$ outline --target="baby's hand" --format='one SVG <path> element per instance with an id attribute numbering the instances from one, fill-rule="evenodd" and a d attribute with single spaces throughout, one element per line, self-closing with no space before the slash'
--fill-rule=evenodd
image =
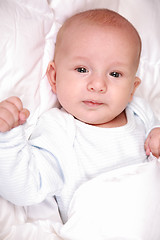
<path id="1" fill-rule="evenodd" d="M 29 116 L 29 114 L 30 114 L 28 110 L 23 108 L 23 105 L 21 101 L 18 97 L 11 97 L 1 102 L 0 103 L 0 132 L 5 132 L 11 129 L 24 123 Z"/>
<path id="2" fill-rule="evenodd" d="M 155 128 L 153 129 L 152 129 L 147 138 L 145 142 L 145 147 L 146 153 L 149 157 L 150 153 L 150 152 L 156 157 L 158 158 L 160 155 L 160 128 Z"/>

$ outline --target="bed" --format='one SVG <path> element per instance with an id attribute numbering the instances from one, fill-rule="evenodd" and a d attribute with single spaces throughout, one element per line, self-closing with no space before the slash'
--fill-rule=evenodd
<path id="1" fill-rule="evenodd" d="M 31 114 L 25 126 L 26 135 L 29 137 L 36 123 L 38 117 L 49 108 L 57 106 L 58 103 L 55 95 L 53 95 L 46 77 L 46 71 L 48 63 L 53 59 L 55 41 L 57 32 L 65 19 L 77 12 L 93 8 L 108 8 L 117 11 L 131 21 L 140 33 L 143 46 L 139 69 L 137 75 L 142 79 L 142 83 L 135 95 L 144 97 L 150 104 L 156 116 L 160 119 L 160 33 L 159 29 L 160 15 L 160 0 L 126 0 L 48 0 L 0 0 L 0 53 L 1 57 L 0 64 L 0 101 L 10 96 L 19 96 L 22 100 L 25 106 L 29 109 Z M 158 224 L 160 221 L 160 194 L 158 190 L 160 189 L 160 164 L 158 160 L 151 157 L 151 161 L 145 164 L 141 164 L 116 170 L 107 174 L 103 174 L 97 178 L 90 181 L 78 189 L 74 196 L 69 209 L 69 221 L 63 225 L 61 221 L 56 203 L 53 198 L 48 198 L 43 202 L 34 206 L 26 207 L 20 207 L 14 205 L 0 197 L 0 240 L 39 240 L 43 239 L 48 240 L 107 240 L 111 239 L 124 240 L 160 240 L 160 229 Z M 105 196 L 98 184 L 105 184 Z M 95 196 L 94 188 L 97 188 L 98 194 Z M 99 197 L 104 200 L 98 205 Z M 88 200 L 84 202 L 84 194 Z M 106 213 L 101 216 L 101 212 Z"/>

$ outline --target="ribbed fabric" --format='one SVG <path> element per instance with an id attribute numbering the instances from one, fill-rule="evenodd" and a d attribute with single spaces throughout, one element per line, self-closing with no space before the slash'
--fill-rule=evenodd
<path id="1" fill-rule="evenodd" d="M 148 161 L 144 149 L 144 142 L 146 137 L 146 133 L 155 125 L 159 124 L 154 117 L 149 107 L 140 98 L 135 98 L 133 102 L 126 108 L 127 122 L 125 126 L 114 128 L 100 128 L 86 124 L 75 119 L 69 114 L 62 109 L 52 109 L 47 112 L 40 118 L 34 131 L 28 142 L 25 137 L 23 126 L 20 126 L 4 134 L 0 132 L 0 195 L 12 202 L 18 205 L 31 205 L 43 201 L 49 195 L 56 196 L 62 218 L 64 222 L 67 220 L 67 211 L 73 194 L 78 187 L 85 182 L 101 173 L 125 166 Z"/>

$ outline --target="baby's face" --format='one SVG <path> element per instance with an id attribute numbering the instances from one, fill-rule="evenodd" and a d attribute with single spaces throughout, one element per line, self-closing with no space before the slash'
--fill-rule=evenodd
<path id="1" fill-rule="evenodd" d="M 103 28 L 101 27 L 86 25 L 68 31 L 61 44 L 59 47 L 55 60 L 55 73 L 56 89 L 53 89 L 56 93 L 59 100 L 64 109 L 78 119 L 89 124 L 101 126 L 103 127 L 112 122 L 112 120 L 121 115 L 126 106 L 131 100 L 136 87 L 140 84 L 140 80 L 135 77 L 138 61 L 138 53 L 136 41 L 124 30 L 116 29 L 112 27 Z"/>

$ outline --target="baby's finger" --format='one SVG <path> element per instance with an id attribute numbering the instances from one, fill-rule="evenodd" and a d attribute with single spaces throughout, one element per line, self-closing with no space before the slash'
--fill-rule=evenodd
<path id="1" fill-rule="evenodd" d="M 5 132 L 9 130 L 10 130 L 10 126 L 9 125 L 5 120 L 0 118 L 0 132 Z"/>
<path id="2" fill-rule="evenodd" d="M 1 126 L 0 131 L 2 131 L 2 132 L 10 130 L 13 126 L 16 121 L 17 121 L 18 117 L 18 112 L 14 113 L 16 114 L 11 113 L 13 112 L 4 107 L 0 106 L 0 112 Z"/>
<path id="3" fill-rule="evenodd" d="M 145 147 L 146 155 L 149 156 L 151 151 L 149 145 L 149 143 L 150 137 L 148 137 L 145 142 L 144 149 Z"/>
<path id="4" fill-rule="evenodd" d="M 0 103 L 0 107 L 2 107 L 8 109 L 8 111 L 10 111 L 14 116 L 15 114 L 20 115 L 17 113 L 23 109 L 23 105 L 21 101 L 18 97 L 12 96 L 14 97 L 10 97 L 5 100 L 1 102 Z"/>
<path id="5" fill-rule="evenodd" d="M 27 109 L 23 109 L 19 114 L 19 124 L 21 124 L 25 123 L 30 114 L 29 110 Z"/>
<path id="6" fill-rule="evenodd" d="M 21 100 L 19 100 L 21 99 L 15 96 L 13 96 L 8 98 L 7 97 L 6 101 L 12 104 L 20 111 L 23 109 L 23 105 Z"/>
<path id="7" fill-rule="evenodd" d="M 145 150 L 146 151 L 146 155 L 149 156 L 151 151 L 148 145 Z"/>
<path id="8" fill-rule="evenodd" d="M 151 138 L 151 140 L 149 142 L 149 146 L 151 151 L 154 156 L 158 158 L 160 155 L 160 140 L 159 139 L 155 139 Z"/>

